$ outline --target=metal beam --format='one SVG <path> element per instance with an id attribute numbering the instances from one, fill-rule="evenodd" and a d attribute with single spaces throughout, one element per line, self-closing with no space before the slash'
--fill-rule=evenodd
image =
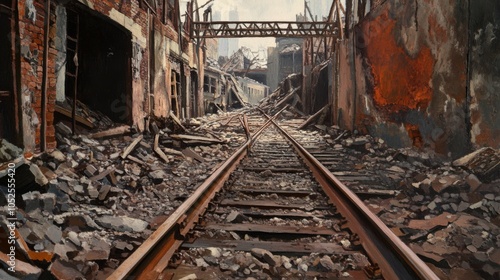
<path id="1" fill-rule="evenodd" d="M 224 38 L 247 37 L 292 37 L 296 38 L 313 37 L 338 37 L 338 24 L 335 22 L 289 22 L 285 21 L 277 22 L 257 22 L 259 21 L 242 22 L 218 21 L 216 22 L 193 22 L 194 30 L 197 30 L 194 36 L 200 36 L 197 38 Z"/>

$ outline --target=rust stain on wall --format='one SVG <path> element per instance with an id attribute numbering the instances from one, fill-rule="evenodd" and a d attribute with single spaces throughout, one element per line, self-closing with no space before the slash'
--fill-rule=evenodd
<path id="1" fill-rule="evenodd" d="M 380 109 L 391 112 L 401 111 L 405 111 L 413 109 L 425 109 L 428 105 L 432 97 L 432 90 L 429 85 L 433 73 L 434 63 L 435 62 L 430 49 L 423 45 L 416 57 L 412 57 L 407 54 L 403 47 L 399 46 L 395 37 L 396 20 L 387 18 L 387 15 L 383 14 L 372 21 L 367 21 L 363 26 L 363 34 L 370 34 L 372 29 L 383 26 L 377 33 L 368 38 L 370 47 L 366 49 L 366 55 L 369 61 L 374 82 L 374 87 L 373 92 L 375 105 Z"/>
<path id="2" fill-rule="evenodd" d="M 405 124 L 405 127 L 408 133 L 409 138 L 412 140 L 414 146 L 419 148 L 423 146 L 423 142 L 419 127 L 418 125 L 410 124 Z"/>

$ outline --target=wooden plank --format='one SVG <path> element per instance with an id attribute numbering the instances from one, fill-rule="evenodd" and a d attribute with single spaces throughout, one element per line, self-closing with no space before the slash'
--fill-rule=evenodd
<path id="1" fill-rule="evenodd" d="M 272 218 L 276 217 L 286 219 L 311 219 L 315 217 L 322 219 L 340 217 L 339 215 L 314 215 L 310 213 L 306 212 L 292 212 L 286 213 L 283 211 L 256 212 L 256 211 L 237 211 L 243 215 L 255 218 Z M 220 215 L 229 214 L 229 211 L 220 208 L 213 213 Z"/>
<path id="2" fill-rule="evenodd" d="M 102 179 L 112 172 L 113 171 L 115 170 L 112 168 L 110 168 L 106 170 L 101 173 L 94 176 L 88 179 L 92 181 L 97 181 Z"/>
<path id="3" fill-rule="evenodd" d="M 180 156 L 184 157 L 184 154 L 180 151 L 177 150 L 164 147 L 163 149 L 162 147 L 162 151 L 164 151 L 166 153 L 178 156 Z"/>
<path id="4" fill-rule="evenodd" d="M 183 242 L 182 248 L 207 248 L 211 247 L 226 248 L 237 251 L 244 251 L 249 252 L 255 248 L 264 248 L 274 254 L 284 255 L 307 254 L 313 253 L 324 254 L 346 255 L 356 252 L 354 251 L 347 251 L 340 245 L 329 243 L 313 243 L 291 242 L 252 241 L 238 240 L 215 240 L 198 238 L 192 243 Z"/>
<path id="5" fill-rule="evenodd" d="M 283 168 L 275 167 L 271 168 L 270 166 L 269 168 L 263 167 L 243 167 L 242 169 L 246 171 L 259 172 L 267 171 L 268 170 L 274 173 L 299 173 L 307 171 L 305 168 L 284 167 Z"/>
<path id="6" fill-rule="evenodd" d="M 289 93 L 277 104 L 273 107 L 277 109 L 282 107 L 285 104 L 293 97 L 294 97 L 296 92 L 302 88 L 300 86 L 294 89 Z"/>
<path id="7" fill-rule="evenodd" d="M 141 135 L 134 139 L 134 140 L 123 152 L 121 156 L 124 159 L 132 152 L 140 141 L 142 141 L 143 137 L 143 135 Z"/>
<path id="8" fill-rule="evenodd" d="M 253 224 L 212 224 L 210 223 L 202 227 L 205 229 L 212 230 L 220 230 L 240 232 L 246 232 L 276 234 L 285 235 L 283 234 L 306 235 L 324 235 L 326 236 L 337 235 L 340 233 L 334 230 L 322 227 L 310 227 L 288 226 L 265 225 Z"/>
<path id="9" fill-rule="evenodd" d="M 255 208 L 278 209 L 290 209 L 315 210 L 325 209 L 328 210 L 332 208 L 328 206 L 313 206 L 301 204 L 279 204 L 274 200 L 253 200 L 237 201 L 229 199 L 224 199 L 220 205 L 222 206 L 226 206 L 245 207 L 250 208 L 255 207 Z"/>
<path id="10" fill-rule="evenodd" d="M 128 159 L 132 161 L 141 165 L 146 165 L 146 163 L 138 158 L 131 155 L 128 155 L 127 158 Z"/>
<path id="11" fill-rule="evenodd" d="M 315 191 L 311 190 L 280 190 L 266 189 L 244 188 L 239 189 L 241 188 L 235 189 L 237 188 L 232 188 L 231 190 L 240 192 L 253 195 L 270 194 L 274 193 L 280 196 L 285 196 L 304 197 L 310 195 L 310 194 Z"/>
<path id="12" fill-rule="evenodd" d="M 182 125 L 182 124 L 179 118 L 171 111 L 169 114 L 172 119 L 184 132 L 188 130 Z"/>
<path id="13" fill-rule="evenodd" d="M 321 109 L 319 111 L 312 115 L 297 128 L 299 129 L 303 129 L 309 125 L 316 119 L 326 110 L 328 109 L 330 105 L 328 104 Z"/>
<path id="14" fill-rule="evenodd" d="M 153 149 L 158 156 L 166 162 L 168 163 L 169 161 L 168 157 L 167 157 L 159 147 L 159 134 L 156 134 L 155 137 L 154 141 L 154 145 Z"/>
<path id="15" fill-rule="evenodd" d="M 176 135 L 170 135 L 171 138 L 178 140 L 194 141 L 197 142 L 212 144 L 212 143 L 217 144 L 219 144 L 224 143 L 224 142 L 217 139 L 204 137 L 200 136 L 190 135 L 178 134 L 174 134 Z"/>
<path id="16" fill-rule="evenodd" d="M 56 104 L 55 107 L 55 112 L 59 113 L 67 117 L 72 118 L 72 111 L 71 111 Z M 95 127 L 93 123 L 92 123 L 86 119 L 80 116 L 76 115 L 75 118 L 76 122 L 77 122 L 91 129 Z"/>
<path id="17" fill-rule="evenodd" d="M 100 138 L 109 137 L 113 136 L 122 135 L 128 132 L 130 132 L 130 126 L 127 125 L 116 127 L 106 130 L 95 133 L 89 135 L 89 137 L 94 138 Z"/>

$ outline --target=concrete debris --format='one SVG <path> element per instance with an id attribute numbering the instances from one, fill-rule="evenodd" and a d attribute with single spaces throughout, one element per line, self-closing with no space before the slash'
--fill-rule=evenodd
<path id="1" fill-rule="evenodd" d="M 231 113 L 204 117 L 190 122 L 197 125 L 195 130 L 181 130 L 182 134 L 171 134 L 170 124 L 159 120 L 155 122 L 158 146 L 166 158 L 158 157 L 154 150 L 154 135 L 146 133 L 140 134 L 128 126 L 111 127 L 107 122 L 96 121 L 97 126 L 101 131 L 89 135 L 74 135 L 69 127 L 61 122 L 55 126 L 59 146 L 54 150 L 28 160 L 22 157 L 22 150 L 4 144 L 3 139 L 0 154 L 7 160 L 16 162 L 17 173 L 24 178 L 16 180 L 21 212 L 24 218 L 19 221 L 19 233 L 29 246 L 30 258 L 48 259 L 35 254 L 57 255 L 46 271 L 57 279 L 94 279 L 90 275 L 96 271 L 100 273 L 115 269 L 120 262 L 131 254 L 152 231 L 156 228 L 184 201 L 209 174 L 206 170 L 211 170 L 231 154 L 246 138 L 239 125 L 221 125 L 224 118 L 232 117 Z M 220 258 L 222 253 L 215 250 L 207 257 Z M 43 271 L 35 266 L 36 274 Z M 2 177 L 0 184 L 4 193 Z M 162 217 L 160 221 L 153 221 L 158 217 Z M 235 265 L 228 268 L 235 270 Z M 83 107 L 79 104 L 80 113 Z"/>
<path id="2" fill-rule="evenodd" d="M 30 178 L 26 186 L 31 186 L 18 194 L 22 201 L 23 218 L 19 223 L 19 232 L 30 248 L 57 255 L 46 271 L 58 279 L 75 279 L 88 277 L 95 268 L 101 273 L 115 269 L 123 259 L 127 257 L 183 202 L 223 159 L 227 158 L 247 138 L 235 113 L 214 115 L 191 122 L 197 124 L 193 134 L 187 129 L 176 135 L 160 121 L 155 121 L 154 134 L 140 134 L 128 129 L 117 129 L 116 135 L 110 131 L 88 137 L 70 134 L 61 124 L 57 128 L 58 139 L 62 139 L 57 149 L 47 154 L 25 161 Z M 412 246 L 415 252 L 436 269 L 448 275 L 464 270 L 494 279 L 499 274 L 500 198 L 497 179 L 473 168 L 474 157 L 455 166 L 431 152 L 409 149 L 391 149 L 382 139 L 323 125 L 309 126 L 312 130 L 301 131 L 312 149 L 329 149 L 332 154 L 329 167 L 337 177 L 362 198 L 385 223 L 398 231 L 401 239 Z M 265 246 L 246 252 L 217 248 L 200 248 L 180 257 L 185 263 L 203 268 L 208 265 L 218 267 L 232 278 L 243 277 L 260 279 L 278 275 L 288 278 L 302 278 L 305 272 L 327 272 L 341 275 L 346 267 L 364 267 L 370 264 L 366 256 L 357 254 L 339 256 L 324 254 L 312 254 L 300 257 L 281 256 Z M 263 102 L 263 108 L 273 111 L 273 104 L 293 105 L 295 97 L 288 97 L 298 86 L 293 79 L 282 85 L 284 90 Z M 317 213 L 318 217 L 293 220 L 293 225 L 299 228 L 315 225 L 327 227 L 342 233 L 342 227 Z M 221 223 L 247 223 L 253 219 L 238 210 L 229 210 L 218 218 Z M 234 232 L 213 232 L 212 235 L 225 234 L 231 239 L 249 242 L 259 242 L 258 237 Z M 334 242 L 348 251 L 358 244 L 348 237 L 339 236 L 331 240 L 320 239 L 321 242 Z M 276 174 L 266 169 L 255 174 L 271 183 Z M 283 226 L 290 221 L 275 217 L 268 220 L 270 225 Z M 301 184 L 279 184 L 285 190 L 300 190 Z M 313 201 L 321 198 L 309 197 L 303 208 L 312 211 Z M 280 202 L 277 194 L 268 194 L 265 199 Z M 283 114 L 287 116 L 299 114 L 296 109 L 290 108 Z M 304 118 L 293 122 L 297 126 L 303 123 Z M 161 157 L 155 150 L 155 146 L 163 153 Z"/>
<path id="3" fill-rule="evenodd" d="M 249 221 L 249 218 L 246 216 L 236 211 L 231 211 L 228 215 L 226 219 L 226 222 L 231 223 L 241 223 L 245 221 Z"/>
<path id="4" fill-rule="evenodd" d="M 6 140 L 4 139 L 0 139 L 0 163 L 14 160 L 14 159 L 19 157 L 22 156 L 22 149 L 10 143 Z"/>
<path id="5" fill-rule="evenodd" d="M 119 217 L 111 216 L 103 216 L 95 219 L 96 223 L 101 226 L 105 228 L 111 229 L 122 232 L 140 232 L 144 231 L 147 227 L 148 223 L 142 220 L 128 217 L 124 216 Z"/>
<path id="6" fill-rule="evenodd" d="M 473 275 L 481 275 L 489 279 L 493 279 L 500 274 L 500 266 L 488 257 L 494 251 L 488 251 L 499 247 L 498 237 L 500 233 L 500 190 L 498 186 L 500 179 L 497 175 L 498 152 L 490 148 L 484 148 L 453 162 L 448 161 L 428 150 L 418 150 L 414 148 L 394 149 L 388 147 L 385 141 L 371 136 L 342 130 L 337 127 L 320 128 L 309 126 L 311 130 L 303 131 L 305 141 L 309 143 L 314 139 L 313 150 L 329 146 L 325 152 L 334 154 L 329 162 L 329 169 L 335 171 L 335 175 L 362 198 L 372 211 L 380 217 L 388 226 L 399 230 L 399 237 L 412 247 L 416 253 L 446 275 L 464 268 Z M 367 190 L 400 190 L 394 198 L 366 195 Z M 362 178 L 362 182 L 351 183 L 350 177 Z M 300 125 L 303 119 L 293 122 Z M 476 265 L 479 260 L 482 265 Z"/>
<path id="7" fill-rule="evenodd" d="M 18 278 L 27 279 L 38 279 L 42 272 L 43 271 L 39 268 L 28 263 L 15 258 L 14 257 L 15 263 L 15 271 L 14 276 Z M 12 266 L 8 263 L 12 260 L 11 259 L 8 255 L 3 253 L 4 252 L 0 252 L 0 263 L 1 261 L 3 267 L 10 267 Z"/>

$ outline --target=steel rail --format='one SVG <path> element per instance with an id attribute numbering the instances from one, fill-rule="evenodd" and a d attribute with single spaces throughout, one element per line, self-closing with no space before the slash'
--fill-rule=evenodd
<path id="1" fill-rule="evenodd" d="M 361 200 L 312 155 L 304 148 L 287 132 L 277 124 L 274 119 L 269 119 L 292 145 L 299 155 L 309 167 L 315 177 L 331 200 L 336 206 L 338 211 L 347 219 L 350 229 L 359 236 L 363 247 L 371 259 L 373 263 L 378 264 L 382 274 L 385 279 L 439 279 L 433 271 L 405 244 L 374 214 L 367 207 Z"/>
<path id="2" fill-rule="evenodd" d="M 272 120 L 278 116 L 286 107 L 272 117 L 266 116 L 270 119 L 260 128 L 227 160 L 208 178 L 204 181 L 190 197 L 174 211 L 160 227 L 128 258 L 107 278 L 108 280 L 127 279 L 157 279 L 165 269 L 175 252 L 183 242 L 185 236 L 196 224 L 205 211 L 213 197 L 223 186 L 240 161 L 246 156 L 248 150 L 266 128 L 272 124 Z"/>

